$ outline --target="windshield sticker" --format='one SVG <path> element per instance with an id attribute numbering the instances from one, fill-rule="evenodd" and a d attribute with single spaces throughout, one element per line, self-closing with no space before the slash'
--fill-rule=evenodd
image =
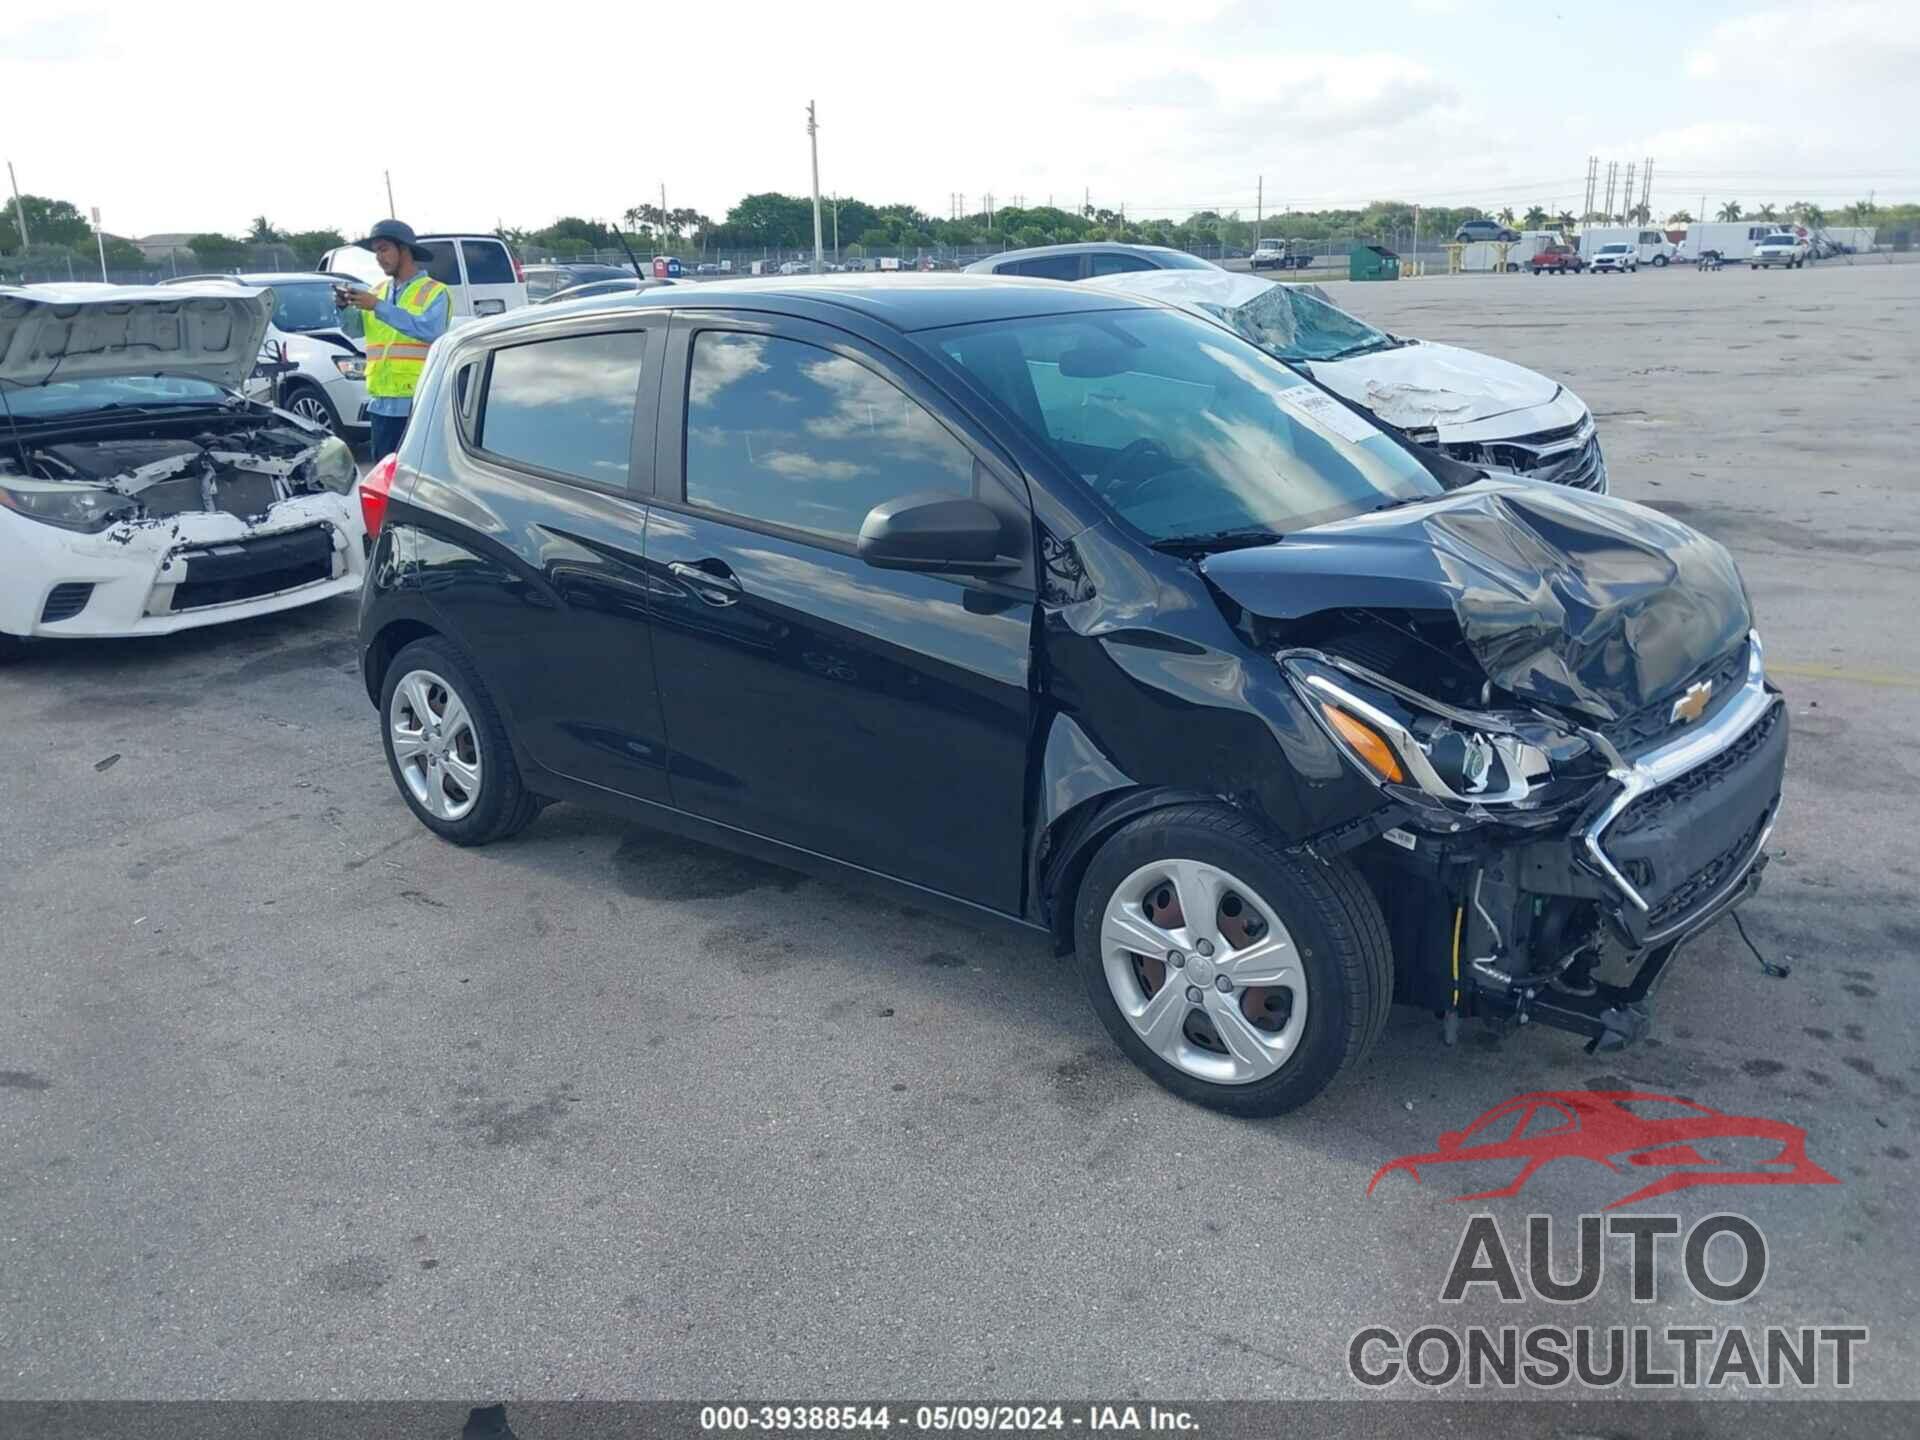
<path id="1" fill-rule="evenodd" d="M 1364 442 L 1380 433 L 1374 426 L 1330 395 L 1306 385 L 1301 385 L 1284 391 L 1276 397 L 1278 403 L 1298 415 L 1315 428 L 1327 432 L 1340 439 L 1355 443 Z"/>

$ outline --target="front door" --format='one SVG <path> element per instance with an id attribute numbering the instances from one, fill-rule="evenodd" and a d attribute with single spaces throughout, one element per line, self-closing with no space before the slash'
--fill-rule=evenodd
<path id="1" fill-rule="evenodd" d="M 841 332 L 788 319 L 685 315 L 675 318 L 662 403 L 659 482 L 645 542 L 657 672 L 668 741 L 671 795 L 682 810 L 1008 912 L 1020 910 L 1033 622 L 1032 523 L 1023 488 L 929 407 L 939 402 L 910 375 Z M 1000 511 L 1018 569 L 993 580 L 875 569 L 854 553 L 859 529 L 870 507 L 903 494 L 976 494 Z"/>

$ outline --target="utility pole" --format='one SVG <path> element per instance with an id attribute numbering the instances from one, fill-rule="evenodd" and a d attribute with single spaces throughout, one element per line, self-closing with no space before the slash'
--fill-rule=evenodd
<path id="1" fill-rule="evenodd" d="M 1646 212 L 1650 224 L 1652 213 L 1650 203 L 1651 178 L 1653 171 L 1653 157 L 1645 157 L 1642 174 L 1641 206 Z"/>
<path id="2" fill-rule="evenodd" d="M 1623 215 L 1631 212 L 1634 206 L 1634 186 L 1636 167 L 1633 162 L 1629 162 L 1626 167 L 1625 174 L 1625 181 L 1621 197 Z"/>
<path id="3" fill-rule="evenodd" d="M 9 159 L 8 164 L 9 176 L 15 203 L 16 219 L 21 237 L 23 251 L 31 246 L 24 214 L 24 208 L 12 163 Z"/>
<path id="4" fill-rule="evenodd" d="M 96 234 L 98 247 L 102 282 L 106 283 L 108 279 L 106 262 L 104 252 L 104 235 L 100 228 L 101 218 L 99 208 L 96 206 L 91 208 L 91 221 Z"/>
<path id="5" fill-rule="evenodd" d="M 833 246 L 835 263 L 839 263 L 840 255 L 840 246 L 838 226 L 838 203 L 837 194 L 832 199 L 833 217 Z"/>
<path id="6" fill-rule="evenodd" d="M 807 129 L 810 141 L 812 161 L 812 191 L 814 234 L 814 262 L 813 273 L 820 274 L 824 265 L 821 209 L 818 170 L 817 141 L 817 123 L 815 103 L 810 99 L 807 109 Z"/>
<path id="7" fill-rule="evenodd" d="M 660 230 L 663 235 L 668 232 L 666 195 L 664 181 L 660 181 Z"/>
<path id="8" fill-rule="evenodd" d="M 390 168 L 384 172 L 388 204 L 388 216 L 397 218 L 397 210 L 394 204 L 391 182 Z"/>
<path id="9" fill-rule="evenodd" d="M 1263 175 L 1257 178 L 1256 225 L 1255 240 L 1257 249 L 1261 236 L 1261 230 L 1263 215 L 1263 183 L 1264 179 Z"/>

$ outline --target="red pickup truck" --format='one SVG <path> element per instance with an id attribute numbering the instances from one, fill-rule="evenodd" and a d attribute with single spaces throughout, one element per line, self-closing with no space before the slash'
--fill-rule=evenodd
<path id="1" fill-rule="evenodd" d="M 1538 275 L 1544 272 L 1562 273 L 1579 272 L 1586 268 L 1587 263 L 1577 250 L 1567 246 L 1553 245 L 1542 250 L 1532 257 L 1528 265 L 1534 275 Z"/>

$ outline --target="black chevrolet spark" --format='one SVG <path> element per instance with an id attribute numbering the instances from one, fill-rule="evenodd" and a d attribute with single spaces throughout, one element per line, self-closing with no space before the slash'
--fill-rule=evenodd
<path id="1" fill-rule="evenodd" d="M 526 310 L 456 331 L 434 347 L 402 451 L 362 484 L 373 549 L 360 618 L 365 678 L 397 788 L 424 826 L 460 845 L 512 836 L 549 801 L 574 801 L 793 866 L 862 877 L 925 904 L 1052 937 L 1122 1050 L 1173 1092 L 1228 1111 L 1268 1115 L 1302 1104 L 1369 1051 L 1396 1000 L 1456 1021 L 1475 1012 L 1564 1027 L 1611 1048 L 1646 1029 L 1649 993 L 1683 943 L 1754 891 L 1780 800 L 1788 730 L 1733 562 L 1717 543 L 1646 508 L 1428 458 L 1226 329 L 1164 307 L 1044 281 L 962 276 L 722 283 Z"/>

